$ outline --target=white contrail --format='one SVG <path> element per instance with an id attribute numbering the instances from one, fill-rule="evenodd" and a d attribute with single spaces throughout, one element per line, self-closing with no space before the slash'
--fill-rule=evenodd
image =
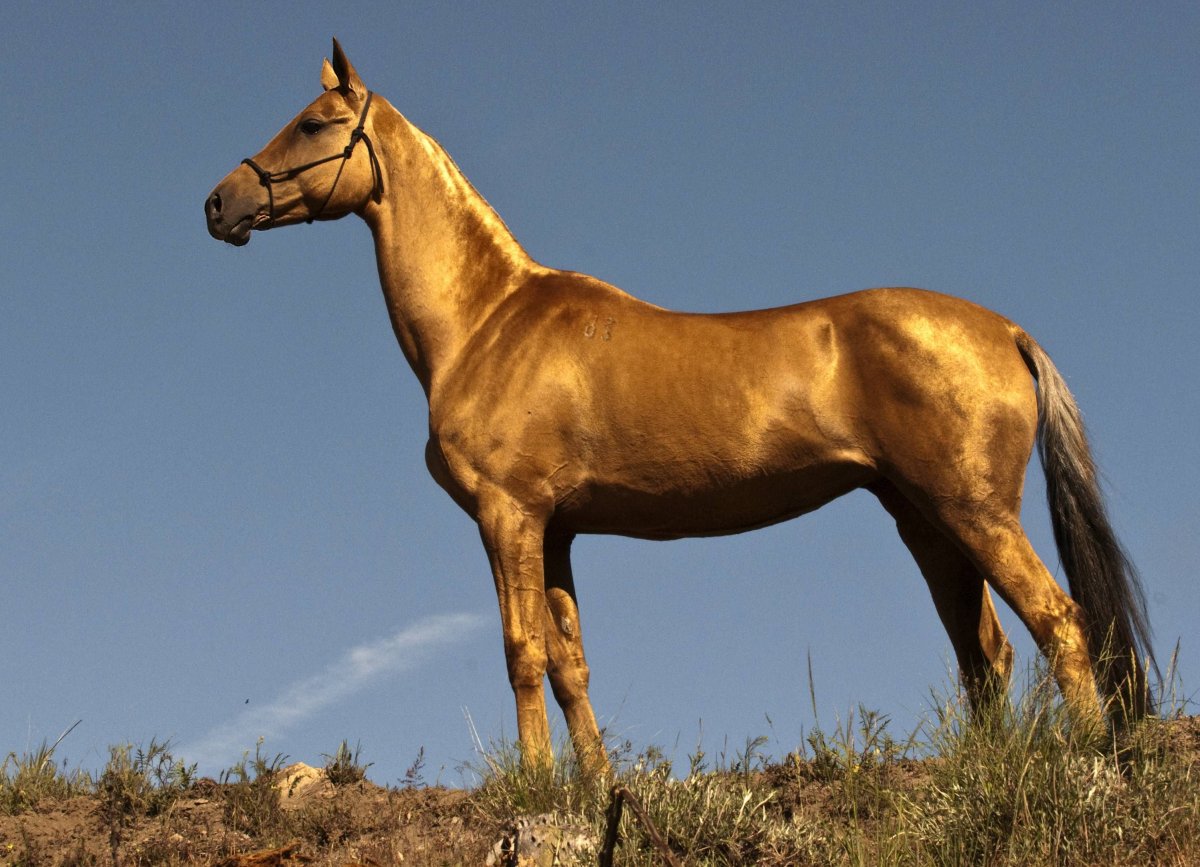
<path id="1" fill-rule="evenodd" d="M 258 739 L 274 737 L 327 707 L 358 691 L 382 676 L 409 670 L 424 660 L 431 650 L 464 639 L 485 621 L 477 614 L 462 613 L 429 617 L 389 637 L 354 647 L 317 674 L 292 684 L 269 704 L 246 710 L 235 718 L 214 728 L 194 742 L 180 746 L 175 752 L 188 763 L 196 762 L 202 769 L 227 767 Z"/>

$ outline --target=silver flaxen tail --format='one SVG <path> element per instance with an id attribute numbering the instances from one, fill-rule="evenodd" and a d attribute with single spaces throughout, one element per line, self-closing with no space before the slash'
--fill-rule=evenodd
<path id="1" fill-rule="evenodd" d="M 1018 329 L 1016 342 L 1038 384 L 1039 429 L 1037 444 L 1046 479 L 1046 490 L 1055 539 L 1071 595 L 1084 612 L 1090 652 L 1106 696 L 1119 703 L 1115 710 L 1132 718 L 1142 717 L 1151 709 L 1152 701 L 1143 661 L 1157 673 L 1143 592 L 1137 570 L 1116 537 L 1107 514 L 1078 406 L 1063 378 L 1045 351 L 1029 336 Z"/>

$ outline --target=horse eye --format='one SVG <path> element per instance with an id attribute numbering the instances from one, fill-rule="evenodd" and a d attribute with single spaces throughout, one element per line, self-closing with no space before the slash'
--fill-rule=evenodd
<path id="1" fill-rule="evenodd" d="M 307 135 L 314 135 L 323 128 L 323 123 L 316 119 L 308 119 L 301 122 L 300 126 L 300 130 Z"/>

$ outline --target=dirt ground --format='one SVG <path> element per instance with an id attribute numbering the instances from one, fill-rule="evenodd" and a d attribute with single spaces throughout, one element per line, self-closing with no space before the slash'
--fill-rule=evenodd
<path id="1" fill-rule="evenodd" d="M 390 867 L 416 865 L 482 865 L 512 830 L 512 818 L 488 816 L 475 792 L 434 787 L 384 789 L 367 780 L 335 786 L 321 770 L 295 764 L 260 783 L 223 784 L 201 778 L 170 804 L 156 811 L 119 809 L 100 795 L 45 802 L 16 815 L 0 815 L 0 867 L 140 867 L 144 865 L 202 865 L 206 867 Z M 773 804 L 785 820 L 837 821 L 838 802 L 829 783 L 792 761 L 760 771 L 759 779 L 773 790 Z M 1169 751 L 1190 756 L 1200 755 L 1200 716 L 1165 724 Z M 927 784 L 932 760 L 899 759 L 886 768 L 893 786 L 911 792 Z M 505 867 L 516 859 L 493 856 L 493 863 Z"/>
<path id="2" fill-rule="evenodd" d="M 294 787 L 281 785 L 277 809 L 265 800 L 255 804 L 251 793 L 239 805 L 227 789 L 210 780 L 201 780 L 159 816 L 143 816 L 131 821 L 111 818 L 102 798 L 90 796 L 45 804 L 15 816 L 0 816 L 0 865 L 16 867 L 64 867 L 187 864 L 253 867 L 308 864 L 312 867 L 355 865 L 409 865 L 484 864 L 490 848 L 501 835 L 500 827 L 478 814 L 467 791 L 439 788 L 388 790 L 367 782 L 335 787 L 321 774 Z"/>

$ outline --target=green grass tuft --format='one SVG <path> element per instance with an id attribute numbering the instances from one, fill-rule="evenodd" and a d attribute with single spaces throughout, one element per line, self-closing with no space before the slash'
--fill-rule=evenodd
<path id="1" fill-rule="evenodd" d="M 11 751 L 0 764 L 0 812 L 13 815 L 34 807 L 44 800 L 61 800 L 81 794 L 90 794 L 94 788 L 94 782 L 89 774 L 81 770 L 69 771 L 55 759 L 55 751 L 62 741 L 79 723 L 77 722 L 65 731 L 52 746 L 44 740 L 38 749 L 19 755 Z"/>
<path id="2" fill-rule="evenodd" d="M 321 754 L 326 760 L 324 768 L 327 777 L 334 786 L 350 785 L 362 782 L 366 777 L 366 771 L 373 763 L 363 764 L 360 760 L 361 744 L 357 744 L 353 750 L 349 748 L 347 740 L 343 740 L 333 755 Z"/>

